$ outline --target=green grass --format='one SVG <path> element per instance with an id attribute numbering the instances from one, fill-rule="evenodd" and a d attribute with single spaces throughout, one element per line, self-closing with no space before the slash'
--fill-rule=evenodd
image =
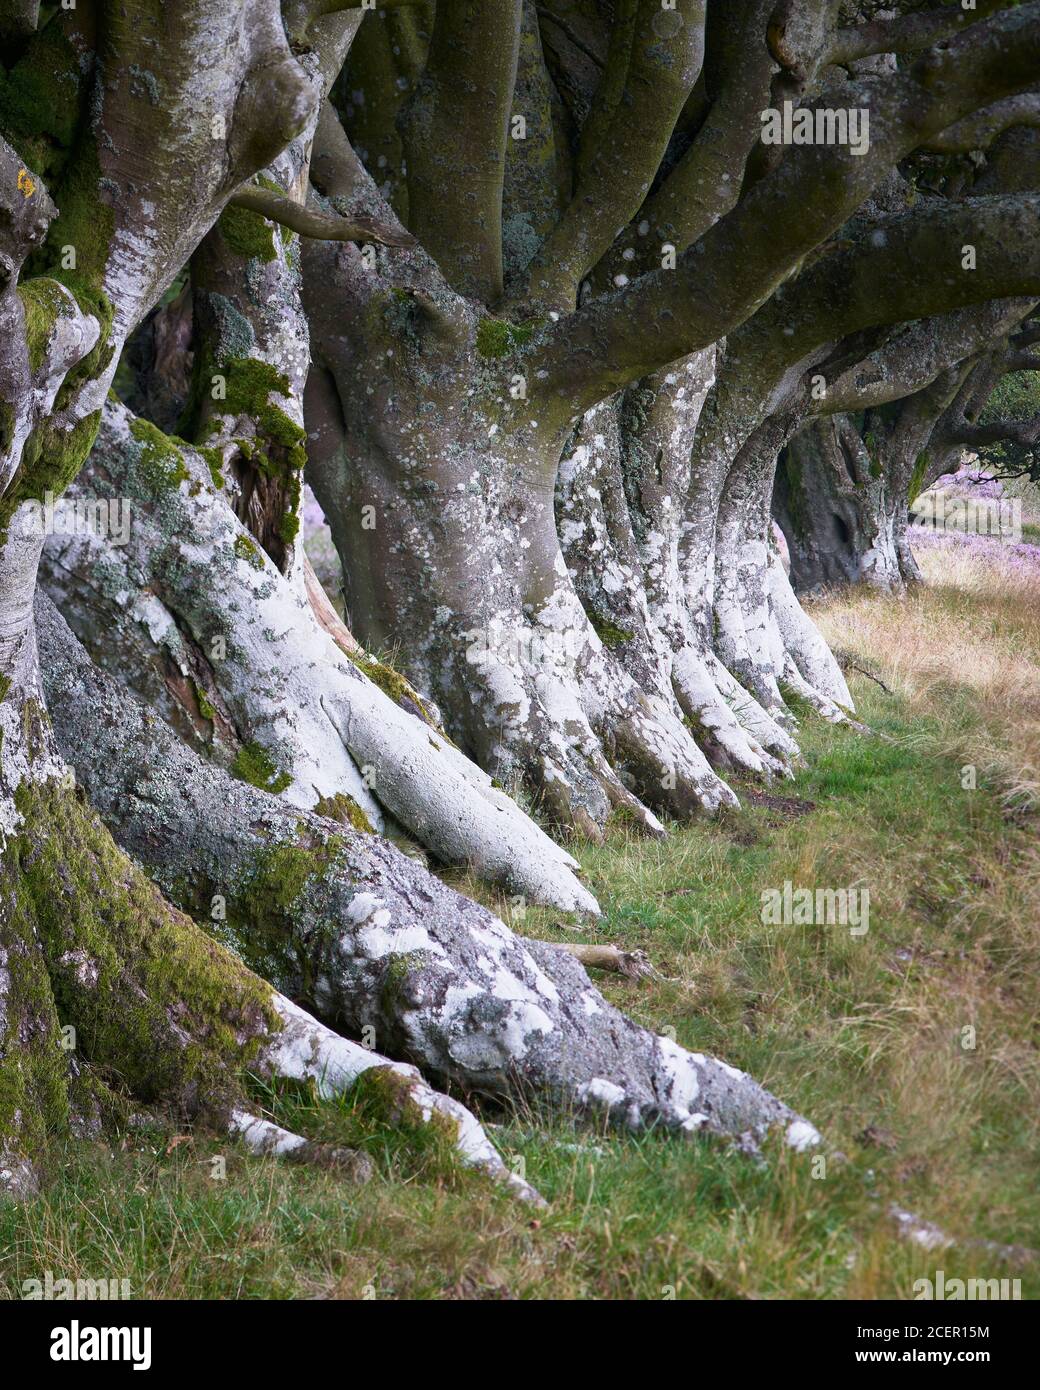
<path id="1" fill-rule="evenodd" d="M 744 787 L 743 808 L 720 821 L 679 828 L 661 844 L 618 834 L 579 856 L 606 913 L 596 926 L 570 924 L 542 908 L 512 916 L 517 931 L 546 939 L 609 941 L 647 951 L 661 977 L 635 982 L 601 975 L 603 992 L 638 1020 L 751 1072 L 825 1132 L 827 1165 L 770 1146 L 758 1163 L 715 1142 L 590 1132 L 561 1117 L 484 1112 L 498 1145 L 552 1203 L 535 1215 L 472 1175 L 458 1173 L 443 1153 L 375 1124 L 356 1099 L 319 1107 L 299 1090 L 266 1097 L 270 1113 L 316 1137 L 364 1148 L 376 1159 L 378 1177 L 359 1189 L 324 1171 L 256 1160 L 200 1135 L 168 1148 L 166 1136 L 136 1133 L 119 1147 L 77 1146 L 41 1200 L 0 1210 L 0 1296 L 50 1267 L 57 1277 L 125 1277 L 143 1297 L 908 1298 L 918 1277 L 1021 1277 L 1023 1298 L 1040 1296 L 1040 1261 L 1016 1269 L 971 1240 L 1040 1247 L 1035 1158 L 1040 1121 L 1037 980 L 1040 889 L 1034 819 L 1007 808 L 999 782 L 961 789 L 964 748 L 1000 734 L 978 697 L 948 674 L 924 696 L 885 692 L 860 676 L 853 686 L 860 714 L 882 737 L 865 737 L 809 720 L 800 731 L 806 767 L 765 798 Z M 768 926 L 761 922 L 760 893 L 789 879 L 796 885 L 870 888 L 870 930 L 858 939 L 841 927 Z M 931 1254 L 899 1237 L 886 1213 L 892 1203 L 936 1223 L 961 1243 Z M 468 881 L 454 880 L 508 917 L 508 905 Z M 226 1156 L 226 1179 L 210 1176 L 215 1154 Z M 927 601 L 942 613 L 951 596 L 937 591 Z M 966 1026 L 975 1028 L 975 1049 L 961 1047 Z"/>

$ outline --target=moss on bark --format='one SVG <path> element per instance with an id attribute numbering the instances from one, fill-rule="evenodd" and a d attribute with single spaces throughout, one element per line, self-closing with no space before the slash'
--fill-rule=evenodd
<path id="1" fill-rule="evenodd" d="M 375 833 L 370 820 L 356 800 L 347 793 L 338 793 L 334 796 L 321 798 L 314 807 L 314 813 L 336 821 L 366 833 Z"/>
<path id="2" fill-rule="evenodd" d="M 241 780 L 273 794 L 279 794 L 289 786 L 292 780 L 291 775 L 287 772 L 278 770 L 266 751 L 258 742 L 248 742 L 238 749 L 231 767 L 232 773 Z M 239 537 L 235 547 L 238 554 L 239 542 L 244 541 L 244 537 Z"/>
<path id="3" fill-rule="evenodd" d="M 397 704 L 412 712 L 418 712 L 424 721 L 433 727 L 434 722 L 422 699 L 407 679 L 389 665 L 362 651 L 345 653 L 350 661 L 371 681 Z"/>
<path id="4" fill-rule="evenodd" d="M 36 935 L 34 914 L 17 890 L 17 851 L 10 846 L 0 861 L 0 1167 L 12 1171 L 18 1159 L 40 1162 L 54 1138 L 67 1127 L 69 1115 L 69 1056 L 59 1048 L 60 1023 L 44 958 Z"/>
<path id="5" fill-rule="evenodd" d="M 17 292 L 22 302 L 25 320 L 25 333 L 31 371 L 36 374 L 43 365 L 46 349 L 53 327 L 66 308 L 67 300 L 56 280 L 46 277 L 37 277 L 17 286 Z"/>
<path id="6" fill-rule="evenodd" d="M 77 1050 L 111 1091 L 166 1106 L 183 1115 L 220 1117 L 241 1098 L 241 1076 L 256 1056 L 262 1041 L 280 1028 L 268 985 L 165 901 L 153 884 L 120 852 L 94 812 L 65 786 L 23 784 L 15 798 L 25 822 L 9 853 L 8 870 L 14 882 L 20 933 L 39 942 L 52 995 L 53 1019 L 76 1028 Z M 47 1091 L 49 1115 L 57 1116 L 62 1102 L 56 1067 L 49 1063 L 35 1084 Z"/>
<path id="7" fill-rule="evenodd" d="M 52 22 L 43 27 L 32 39 L 17 63 L 6 73 L 0 68 L 0 120 L 6 136 L 24 159 L 49 182 L 60 174 L 73 144 L 82 110 L 83 72 L 76 52 L 68 40 L 60 23 Z"/>
<path id="8" fill-rule="evenodd" d="M 218 222 L 218 228 L 228 247 L 234 254 L 267 262 L 275 260 L 277 253 L 274 242 L 274 228 L 265 218 L 247 209 L 228 205 L 224 210 Z"/>
<path id="9" fill-rule="evenodd" d="M 334 833 L 316 840 L 305 834 L 303 825 L 297 841 L 274 843 L 258 851 L 234 884 L 196 879 L 189 885 L 180 885 L 177 896 L 205 927 L 239 957 L 247 966 L 283 992 L 298 998 L 309 998 L 324 954 L 312 938 L 300 942 L 299 922 L 322 921 L 327 915 L 321 908 L 334 875 L 333 867 L 344 849 L 344 838 Z M 224 903 L 224 915 L 217 921 L 211 917 L 212 904 L 217 895 Z M 335 918 L 329 917 L 330 930 L 334 930 Z"/>
<path id="10" fill-rule="evenodd" d="M 476 336 L 476 345 L 479 355 L 486 358 L 498 358 L 507 356 L 522 347 L 532 338 L 534 330 L 532 325 L 516 325 L 504 320 L 489 316 L 482 319 L 478 326 Z"/>
<path id="11" fill-rule="evenodd" d="M 60 496 L 76 476 L 90 452 L 97 434 L 101 416 L 100 409 L 84 418 L 67 431 L 58 428 L 52 418 L 44 421 L 26 442 L 19 468 L 11 485 L 0 501 L 0 545 L 3 541 L 10 519 L 21 504 L 30 499 L 43 501 L 48 490 L 56 497 Z"/>
<path id="12" fill-rule="evenodd" d="M 134 419 L 130 427 L 130 433 L 140 447 L 140 468 L 154 493 L 174 490 L 190 478 L 183 456 L 172 439 L 148 421 L 139 417 Z"/>

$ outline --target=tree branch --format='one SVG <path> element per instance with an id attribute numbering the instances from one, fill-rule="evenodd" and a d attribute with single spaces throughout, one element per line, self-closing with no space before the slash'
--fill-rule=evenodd
<path id="1" fill-rule="evenodd" d="M 557 942 L 541 942 L 540 945 L 563 951 L 574 957 L 586 967 L 617 973 L 631 979 L 638 979 L 657 974 L 644 951 L 637 949 L 628 951 L 612 945 Z"/>
<path id="2" fill-rule="evenodd" d="M 921 208 L 886 222 L 883 239 L 866 232 L 862 241 L 848 245 L 820 261 L 778 295 L 739 332 L 742 354 L 752 347 L 779 372 L 821 344 L 872 325 L 929 318 L 988 301 L 1040 295 L 1040 194 L 999 196 Z M 970 239 L 979 256 L 977 270 L 961 269 L 961 247 Z M 989 310 L 983 310 L 978 323 L 985 323 Z M 999 321 L 999 305 L 992 310 Z"/>
<path id="3" fill-rule="evenodd" d="M 947 6 L 940 10 L 922 12 L 840 29 L 835 34 L 827 54 L 827 63 L 841 65 L 880 53 L 910 54 L 922 52 L 940 41 L 954 36 L 970 25 L 976 23 L 1002 8 L 1004 0 L 980 0 L 975 10 L 964 10 L 958 5 Z"/>
<path id="4" fill-rule="evenodd" d="M 597 280 L 617 284 L 620 274 L 630 281 L 659 264 L 663 246 L 668 243 L 681 253 L 736 203 L 740 194 L 747 159 L 761 132 L 760 111 L 769 105 L 773 64 L 768 48 L 759 39 L 775 0 L 731 0 L 723 19 L 708 17 L 707 31 L 712 84 L 715 95 L 702 126 L 688 150 L 626 228 L 608 254 Z"/>
<path id="5" fill-rule="evenodd" d="M 1007 442 L 1026 448 L 1033 448 L 1040 444 L 1040 415 L 1029 421 L 1013 420 L 1002 420 L 982 425 L 959 424 L 943 432 L 943 438 L 948 442 L 977 447 Z"/>
<path id="6" fill-rule="evenodd" d="M 246 209 L 290 229 L 302 236 L 319 240 L 347 242 L 368 241 L 396 247 L 414 247 L 416 239 L 404 228 L 387 225 L 375 218 L 358 214 L 352 217 L 339 217 L 306 207 L 272 190 L 251 185 L 238 191 L 230 200 L 231 205 Z"/>
<path id="7" fill-rule="evenodd" d="M 949 368 L 989 347 L 995 336 L 1004 336 L 1032 308 L 1033 300 L 995 300 L 915 322 L 834 381 L 827 383 L 825 397 L 812 403 L 815 415 L 863 411 L 909 395 L 923 389 Z"/>
<path id="8" fill-rule="evenodd" d="M 305 44 L 311 36 L 310 31 L 332 16 L 348 14 L 362 10 L 372 11 L 370 0 L 283 0 L 283 13 L 286 32 L 293 43 Z M 419 4 L 423 0 L 377 0 L 375 8 L 379 10 L 392 9 Z"/>
<path id="9" fill-rule="evenodd" d="M 993 104 L 940 132 L 921 146 L 928 151 L 942 153 L 965 153 L 988 147 L 996 137 L 1012 126 L 1022 125 L 1040 128 L 1040 91 L 1017 95 Z"/>
<path id="10" fill-rule="evenodd" d="M 1040 356 L 1036 356 L 1027 352 L 1010 352 L 1007 359 L 1007 372 L 1016 372 L 1040 370 Z"/>
<path id="11" fill-rule="evenodd" d="M 704 0 L 681 0 L 675 11 L 663 11 L 659 0 L 638 0 L 616 22 L 615 40 L 601 89 L 601 116 L 594 115 L 582 144 L 582 168 L 574 198 L 530 267 L 525 299 L 554 310 L 569 311 L 574 307 L 580 282 L 608 251 L 619 229 L 639 211 L 659 168 L 677 120 L 702 68 L 704 44 Z M 624 64 L 624 80 L 616 99 L 612 89 Z"/>
<path id="12" fill-rule="evenodd" d="M 444 290 L 444 281 L 440 271 L 412 235 L 405 230 L 354 151 L 334 108 L 328 101 L 323 105 L 315 133 L 310 170 L 314 188 L 351 222 L 369 220 L 400 235 L 402 239 L 391 243 L 402 252 L 393 259 L 399 263 L 400 277 L 412 292 Z M 343 330 L 339 321 L 346 307 L 392 289 L 394 281 L 361 263 L 360 256 L 334 250 L 333 246 L 310 238 L 303 247 L 305 293 L 309 293 L 312 285 L 322 285 L 322 296 L 313 295 L 313 301 L 321 306 L 308 308 L 312 353 L 319 358 L 323 331 L 338 334 Z"/>
<path id="13" fill-rule="evenodd" d="M 683 254 L 675 271 L 660 270 L 644 276 L 617 294 L 597 301 L 546 330 L 533 356 L 535 370 L 544 371 L 562 397 L 582 411 L 626 384 L 719 339 L 750 316 L 807 254 L 839 228 L 889 169 L 925 139 L 975 109 L 1032 82 L 1040 63 L 1040 4 L 1034 1 L 972 28 L 930 53 L 909 72 L 849 85 L 848 103 L 868 107 L 875 136 L 866 155 L 854 156 L 847 147 L 813 145 L 790 148 L 778 167 L 753 187 L 742 202 Z M 1002 293 L 1029 293 L 1011 287 Z"/>
<path id="14" fill-rule="evenodd" d="M 37 29 L 39 20 L 40 0 L 4 0 L 0 5 L 0 36 L 7 37 L 31 35 Z"/>
<path id="15" fill-rule="evenodd" d="M 406 154 L 410 228 L 457 290 L 488 303 L 499 299 L 503 289 L 502 202 L 506 144 L 518 58 L 522 0 L 439 0 L 426 70 L 397 118 Z"/>

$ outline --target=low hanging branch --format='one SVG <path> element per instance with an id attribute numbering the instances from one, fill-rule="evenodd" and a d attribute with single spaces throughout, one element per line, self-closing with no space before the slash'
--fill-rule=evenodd
<path id="1" fill-rule="evenodd" d="M 979 447 L 998 444 L 1005 441 L 1023 448 L 1035 448 L 1040 442 L 1040 416 L 1029 420 L 1001 420 L 981 425 L 964 424 L 949 431 L 946 436 L 949 441 L 967 446 Z"/>
<path id="2" fill-rule="evenodd" d="M 977 22 L 1001 8 L 1001 0 L 981 0 L 970 10 L 948 6 L 917 13 L 884 19 L 838 30 L 834 35 L 827 54 L 827 61 L 832 64 L 845 64 L 880 53 L 916 54 L 954 36 L 970 24 Z"/>
<path id="3" fill-rule="evenodd" d="M 390 226 L 363 214 L 356 214 L 349 219 L 311 209 L 270 190 L 251 185 L 240 190 L 230 200 L 230 205 L 245 209 L 286 227 L 304 237 L 318 240 L 348 242 L 372 242 L 400 248 L 412 248 L 417 244 L 415 238 L 403 228 Z"/>

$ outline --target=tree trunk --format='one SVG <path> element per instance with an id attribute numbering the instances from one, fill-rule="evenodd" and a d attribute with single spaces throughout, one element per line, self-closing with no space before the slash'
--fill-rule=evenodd
<path id="1" fill-rule="evenodd" d="M 847 683 L 823 636 L 795 598 L 772 536 L 770 508 L 778 452 L 793 430 L 798 413 L 780 411 L 766 419 L 749 437 L 728 476 L 720 505 L 716 559 L 715 623 L 717 648 L 728 666 L 777 722 L 792 727 L 792 718 L 785 701 L 785 686 L 831 722 L 843 722 L 854 707 Z"/>
<path id="2" fill-rule="evenodd" d="M 906 534 L 909 523 L 907 495 L 876 459 L 872 459 L 850 418 L 840 414 L 813 421 L 788 444 L 779 464 L 772 509 L 787 541 L 791 565 L 790 578 L 797 593 L 807 593 L 826 588 L 859 583 L 896 593 L 919 577 Z"/>
<path id="3" fill-rule="evenodd" d="M 49 1131 L 68 1121 L 69 1100 L 67 1068 L 59 1048 L 59 1021 L 43 949 L 32 917 L 18 900 L 19 864 L 12 840 L 24 820 L 23 810 L 34 784 L 60 774 L 60 767 L 46 721 L 32 616 L 32 596 L 40 541 L 17 513 L 9 521 L 0 549 L 0 1188 L 20 1197 L 36 1190 L 39 1164 Z"/>
<path id="4" fill-rule="evenodd" d="M 595 837 L 614 811 L 654 832 L 660 829 L 655 810 L 684 815 L 733 800 L 671 708 L 639 687 L 589 620 L 567 571 L 555 527 L 554 490 L 563 439 L 559 403 L 538 394 L 535 380 L 521 383 L 529 398 L 510 397 L 524 370 L 515 353 L 525 334 L 500 320 L 478 318 L 467 302 L 445 290 L 369 291 L 364 311 L 343 321 L 353 294 L 334 295 L 339 280 L 365 274 L 349 254 L 314 248 L 305 269 L 305 292 L 319 363 L 308 386 L 309 478 L 330 525 L 343 565 L 351 626 L 369 650 L 393 650 L 415 688 L 433 699 L 458 745 L 506 786 L 526 785 L 554 823 Z"/>
<path id="5" fill-rule="evenodd" d="M 682 816 L 735 801 L 706 759 L 766 776 L 786 770 L 797 751 L 778 681 L 793 685 L 831 719 L 852 705 L 843 677 L 793 595 L 770 576 L 768 503 L 776 452 L 789 426 L 778 416 L 740 436 L 724 406 L 702 435 L 699 426 L 712 360 L 700 354 L 587 413 L 567 444 L 557 425 L 561 403 L 524 376 L 523 329 L 477 315 L 419 267 L 420 288 L 384 291 L 348 253 L 316 248 L 309 253 L 304 286 L 320 365 L 312 373 L 306 396 L 311 478 L 343 562 L 351 623 L 370 648 L 396 648 L 412 683 L 436 702 L 454 739 L 495 777 L 533 790 L 555 823 L 593 835 L 615 809 L 656 831 L 655 810 Z M 328 305 L 364 303 L 345 323 Z"/>

